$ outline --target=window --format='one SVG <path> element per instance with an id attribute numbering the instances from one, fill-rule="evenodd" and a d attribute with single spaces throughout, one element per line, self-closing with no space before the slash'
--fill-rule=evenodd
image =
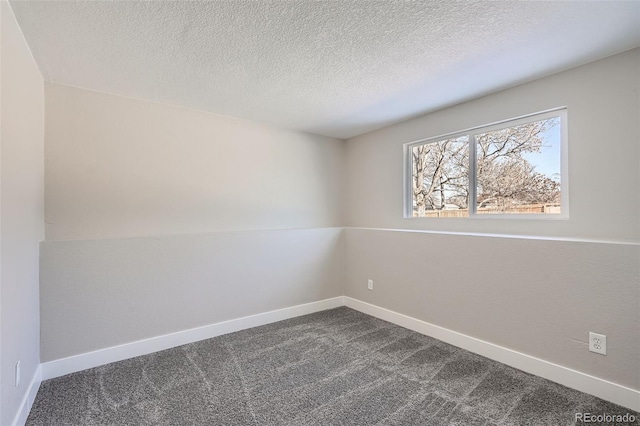
<path id="1" fill-rule="evenodd" d="M 507 217 L 530 218 L 568 218 L 568 207 L 566 153 L 566 109 L 557 109 L 436 137 L 405 144 L 405 217 Z"/>

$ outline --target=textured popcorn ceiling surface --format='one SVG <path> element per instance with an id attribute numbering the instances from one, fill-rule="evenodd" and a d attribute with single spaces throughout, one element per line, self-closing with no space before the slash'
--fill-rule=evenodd
<path id="1" fill-rule="evenodd" d="M 640 45 L 640 2 L 516 1 L 310 1 L 199 1 L 12 1 L 11 5 L 45 80 L 53 82 L 193 108 L 341 138 L 354 136 L 377 128 Z"/>

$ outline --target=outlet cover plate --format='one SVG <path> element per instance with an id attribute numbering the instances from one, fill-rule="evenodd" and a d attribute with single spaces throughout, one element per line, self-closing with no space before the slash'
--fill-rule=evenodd
<path id="1" fill-rule="evenodd" d="M 597 353 L 604 355 L 606 355 L 606 335 L 601 334 L 592 332 L 589 332 L 589 351 Z"/>

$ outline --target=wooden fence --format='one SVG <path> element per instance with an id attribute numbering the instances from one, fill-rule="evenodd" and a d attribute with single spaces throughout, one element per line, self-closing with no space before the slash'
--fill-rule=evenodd
<path id="1" fill-rule="evenodd" d="M 561 212 L 560 208 L 560 204 L 535 204 L 533 205 L 526 205 L 500 210 L 493 208 L 481 208 L 477 209 L 477 214 L 481 215 L 482 214 L 558 214 Z M 468 217 L 469 214 L 468 209 L 458 209 L 454 210 L 427 210 L 424 217 Z M 417 217 L 416 212 L 413 217 Z"/>

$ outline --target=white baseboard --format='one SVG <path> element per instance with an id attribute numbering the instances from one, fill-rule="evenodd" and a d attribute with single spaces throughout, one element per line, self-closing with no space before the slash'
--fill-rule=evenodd
<path id="1" fill-rule="evenodd" d="M 324 300 L 239 318 L 214 324 L 155 337 L 48 362 L 42 364 L 32 382 L 30 391 L 16 417 L 15 425 L 23 425 L 41 381 L 110 363 L 155 352 L 241 330 L 345 305 L 351 308 L 456 346 L 524 371 L 620 405 L 636 411 L 640 411 L 640 392 L 636 390 L 531 356 L 478 339 L 383 308 L 345 296 L 341 296 Z"/>
<path id="2" fill-rule="evenodd" d="M 640 391 L 636 390 L 602 379 L 522 353 L 478 339 L 420 320 L 402 314 L 345 296 L 344 298 L 346 306 L 364 313 L 429 336 L 488 358 L 566 386 L 595 396 L 636 411 L 640 411 Z"/>
<path id="3" fill-rule="evenodd" d="M 42 363 L 42 381 L 118 361 L 135 357 L 214 337 L 303 315 L 334 308 L 344 305 L 344 296 L 337 297 L 253 315 L 186 330 L 106 348 L 65 358 Z"/>
<path id="4" fill-rule="evenodd" d="M 12 423 L 13 426 L 24 426 L 26 422 L 29 413 L 34 402 L 42 380 L 42 369 L 40 364 L 36 369 L 27 389 Z"/>

